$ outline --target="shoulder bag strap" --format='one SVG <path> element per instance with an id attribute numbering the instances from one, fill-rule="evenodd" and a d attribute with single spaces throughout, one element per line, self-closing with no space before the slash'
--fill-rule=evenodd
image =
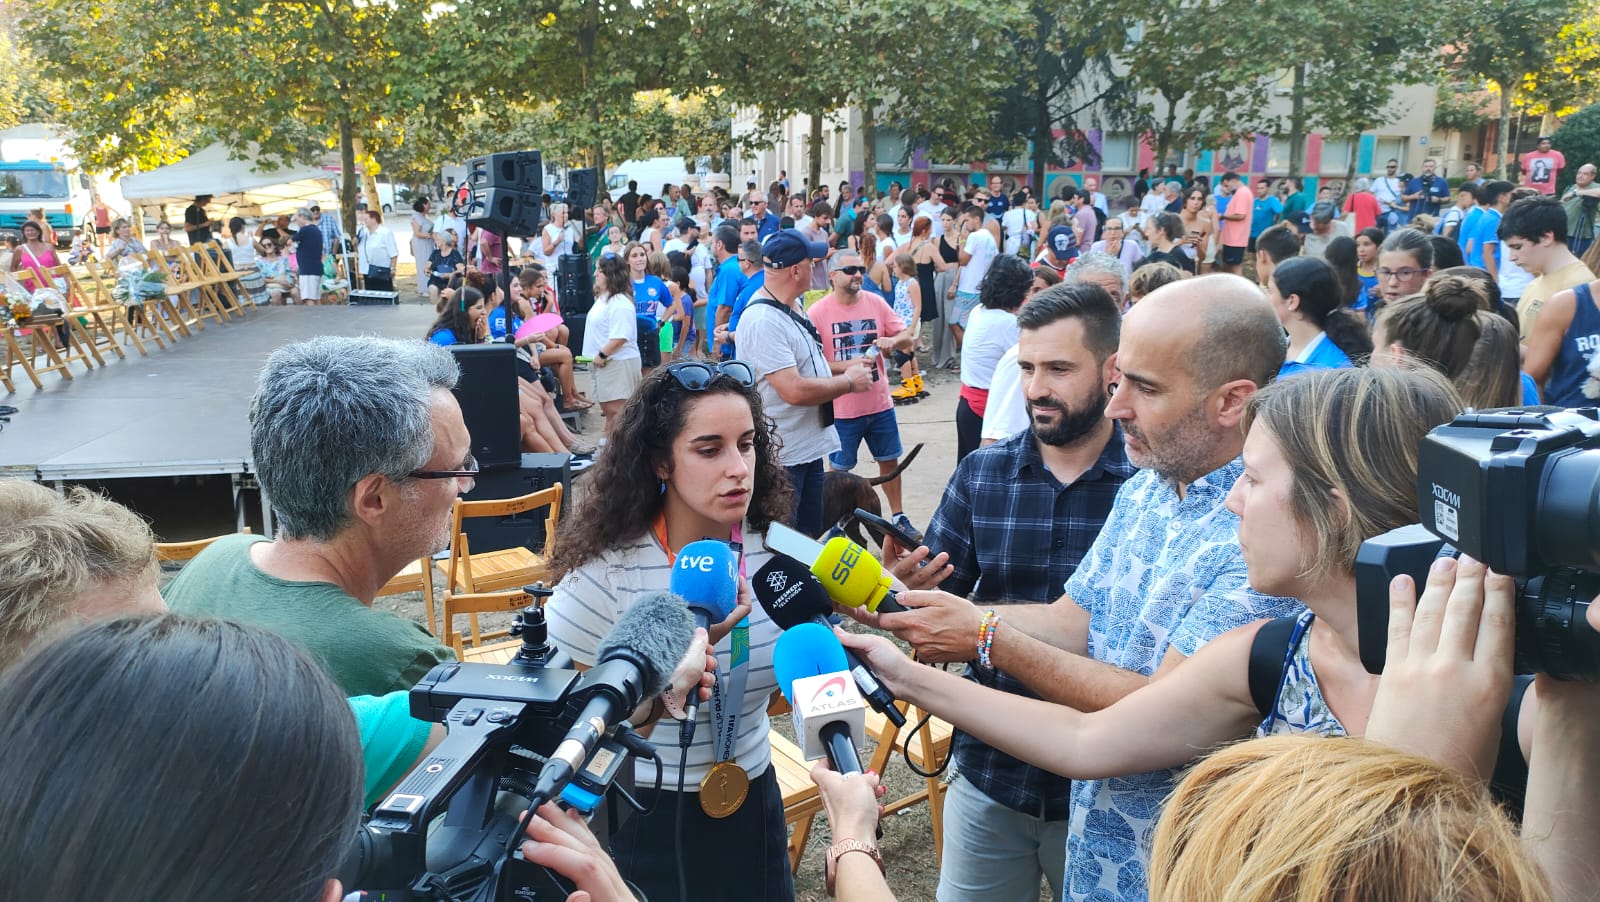
<path id="1" fill-rule="evenodd" d="M 1252 699 L 1263 719 L 1270 715 L 1275 706 L 1276 697 L 1286 669 L 1288 652 L 1296 621 L 1295 617 L 1283 617 L 1264 623 L 1257 632 L 1251 644 L 1248 668 L 1249 686 Z"/>

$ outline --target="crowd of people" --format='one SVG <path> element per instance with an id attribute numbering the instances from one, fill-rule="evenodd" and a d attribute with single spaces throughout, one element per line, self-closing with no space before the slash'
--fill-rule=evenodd
<path id="1" fill-rule="evenodd" d="M 855 470 L 864 441 L 892 520 L 916 547 L 876 535 L 905 611 L 842 610 L 859 622 L 835 633 L 900 698 L 954 726 L 937 895 L 947 901 L 1073 900 L 1588 898 L 1600 873 L 1592 852 L 1600 803 L 1600 692 L 1589 682 L 1512 678 L 1515 585 L 1469 558 L 1436 562 L 1422 586 L 1400 576 L 1390 585 L 1387 661 L 1380 677 L 1363 666 L 1354 571 L 1362 542 L 1418 520 L 1417 460 L 1423 436 L 1465 410 L 1537 404 L 1571 408 L 1600 393 L 1589 367 L 1600 340 L 1591 164 L 1564 199 L 1553 191 L 1563 160 L 1529 161 L 1525 187 L 1384 170 L 1337 200 L 1238 176 L 1153 178 L 1116 214 L 1091 176 L 1047 200 L 986 184 L 894 186 L 884 198 L 750 186 L 740 198 L 670 184 L 657 197 L 631 190 L 573 217 L 552 202 L 546 227 L 511 248 L 416 209 L 410 226 L 419 283 L 439 313 L 424 342 L 324 337 L 278 349 L 264 368 L 249 414 L 256 475 L 278 514 L 279 534 L 218 539 L 158 593 L 149 527 L 100 497 L 0 482 L 0 669 L 0 785 L 26 817 L 0 827 L 14 850 L 75 849 L 120 824 L 109 851 L 88 864 L 41 851 L 0 860 L 0 896 L 64 900 L 106 889 L 150 901 L 249 891 L 255 898 L 338 899 L 337 858 L 360 816 L 440 740 L 442 729 L 405 713 L 405 690 L 452 653 L 422 627 L 372 606 L 378 590 L 406 565 L 448 546 L 451 507 L 477 475 L 447 347 L 501 339 L 517 345 L 523 447 L 593 453 L 573 511 L 550 542 L 549 639 L 582 668 L 597 664 L 605 637 L 639 598 L 667 589 L 684 546 L 708 538 L 740 548 L 738 603 L 684 652 L 666 699 L 643 703 L 630 719 L 645 735 L 701 697 L 692 744 L 635 769 L 642 811 L 601 842 L 573 814 L 547 807 L 529 825 L 524 854 L 567 875 L 589 899 L 793 899 L 783 802 L 768 745 L 778 625 L 750 597 L 774 523 L 822 535 L 827 474 Z M 895 898 L 876 842 L 879 778 L 813 770 L 831 825 L 830 888 L 851 902 Z M 922 367 L 956 369 L 953 471 L 925 531 L 905 513 L 899 407 L 927 399 Z M 565 323 L 525 332 L 571 278 L 594 285 L 580 347 Z M 396 239 L 372 211 L 357 242 L 367 278 L 393 278 Z M 580 447 L 560 411 L 599 405 L 605 444 Z M 76 794 L 37 774 L 41 759 L 73 769 Z M 196 818 L 183 832 L 152 825 L 180 804 Z M 96 779 L 122 780 L 132 793 L 99 799 Z M 308 209 L 296 241 L 325 238 Z M 96 755 L 112 720 L 120 756 Z M 284 817 L 252 817 L 268 793 Z"/>

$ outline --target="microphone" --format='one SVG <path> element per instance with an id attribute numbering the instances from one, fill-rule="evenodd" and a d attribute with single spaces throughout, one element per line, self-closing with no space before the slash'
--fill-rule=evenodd
<path id="1" fill-rule="evenodd" d="M 779 628 L 786 631 L 805 623 L 813 623 L 828 627 L 832 607 L 827 593 L 818 579 L 801 562 L 778 552 L 755 575 L 752 586 L 756 599 Z M 895 697 L 878 679 L 870 667 L 848 649 L 843 649 L 847 666 L 859 691 L 871 706 L 898 727 L 905 726 L 905 717 L 894 704 Z"/>
<path id="2" fill-rule="evenodd" d="M 842 536 L 836 536 L 823 545 L 804 535 L 777 522 L 768 527 L 766 543 L 769 550 L 787 555 L 809 565 L 811 571 L 821 582 L 833 601 L 848 607 L 864 607 L 875 613 L 894 613 L 909 610 L 898 603 L 895 592 L 891 589 L 892 579 L 866 550 Z"/>
<path id="3" fill-rule="evenodd" d="M 791 705 L 794 730 L 805 760 L 815 760 L 826 756 L 834 770 L 845 774 L 863 772 L 853 736 L 865 734 L 865 707 L 846 669 L 843 648 L 829 628 L 813 623 L 803 623 L 781 634 L 774 649 L 773 666 L 778 685 Z"/>
<path id="4" fill-rule="evenodd" d="M 605 732 L 620 722 L 646 698 L 656 695 L 668 688 L 671 674 L 693 641 L 693 621 L 679 596 L 659 591 L 640 598 L 622 616 L 599 646 L 595 666 L 582 673 L 571 690 L 574 697 L 589 696 L 572 727 L 545 763 L 535 787 L 537 802 L 553 799 L 577 773 Z"/>
<path id="5" fill-rule="evenodd" d="M 736 555 L 729 543 L 712 539 L 704 539 L 687 544 L 678 554 L 670 578 L 670 591 L 684 599 L 698 626 L 709 630 L 710 624 L 719 623 L 728 617 L 737 602 L 738 578 L 738 563 Z M 697 692 L 690 692 L 684 703 L 685 719 L 680 726 L 679 746 L 686 747 L 692 743 L 698 712 L 699 700 Z"/>

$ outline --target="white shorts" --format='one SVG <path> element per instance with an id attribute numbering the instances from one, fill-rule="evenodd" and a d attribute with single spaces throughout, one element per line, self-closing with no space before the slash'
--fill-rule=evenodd
<path id="1" fill-rule="evenodd" d="M 641 358 L 636 357 L 618 360 L 609 360 L 605 366 L 597 366 L 591 363 L 592 391 L 590 399 L 597 402 L 628 400 L 642 380 Z"/>
<path id="2" fill-rule="evenodd" d="M 322 277 L 320 273 L 312 275 L 298 275 L 298 284 L 302 303 L 316 303 L 320 300 L 321 294 Z"/>

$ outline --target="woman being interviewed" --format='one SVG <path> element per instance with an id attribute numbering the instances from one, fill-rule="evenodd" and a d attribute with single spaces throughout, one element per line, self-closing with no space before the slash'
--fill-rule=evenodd
<path id="1" fill-rule="evenodd" d="M 588 480 L 589 490 L 576 514 L 564 520 L 549 565 L 559 583 L 547 608 L 550 638 L 582 665 L 593 665 L 598 644 L 637 597 L 669 589 L 677 553 L 690 543 L 709 538 L 741 545 L 740 604 L 729 618 L 710 629 L 723 676 L 717 696 L 700 707 L 693 742 L 686 752 L 672 751 L 679 725 L 663 724 L 653 738 L 662 749 L 661 792 L 653 792 L 655 765 L 641 762 L 636 773 L 640 799 L 651 811 L 635 818 L 614 837 L 615 858 L 622 872 L 653 900 L 698 899 L 787 900 L 793 897 L 781 793 L 771 766 L 766 704 L 776 686 L 771 653 L 780 631 L 761 609 L 750 610 L 748 579 L 772 557 L 763 544 L 768 524 L 788 519 L 794 494 L 777 457 L 776 440 L 746 363 L 689 360 L 653 371 L 628 400 Z"/>

